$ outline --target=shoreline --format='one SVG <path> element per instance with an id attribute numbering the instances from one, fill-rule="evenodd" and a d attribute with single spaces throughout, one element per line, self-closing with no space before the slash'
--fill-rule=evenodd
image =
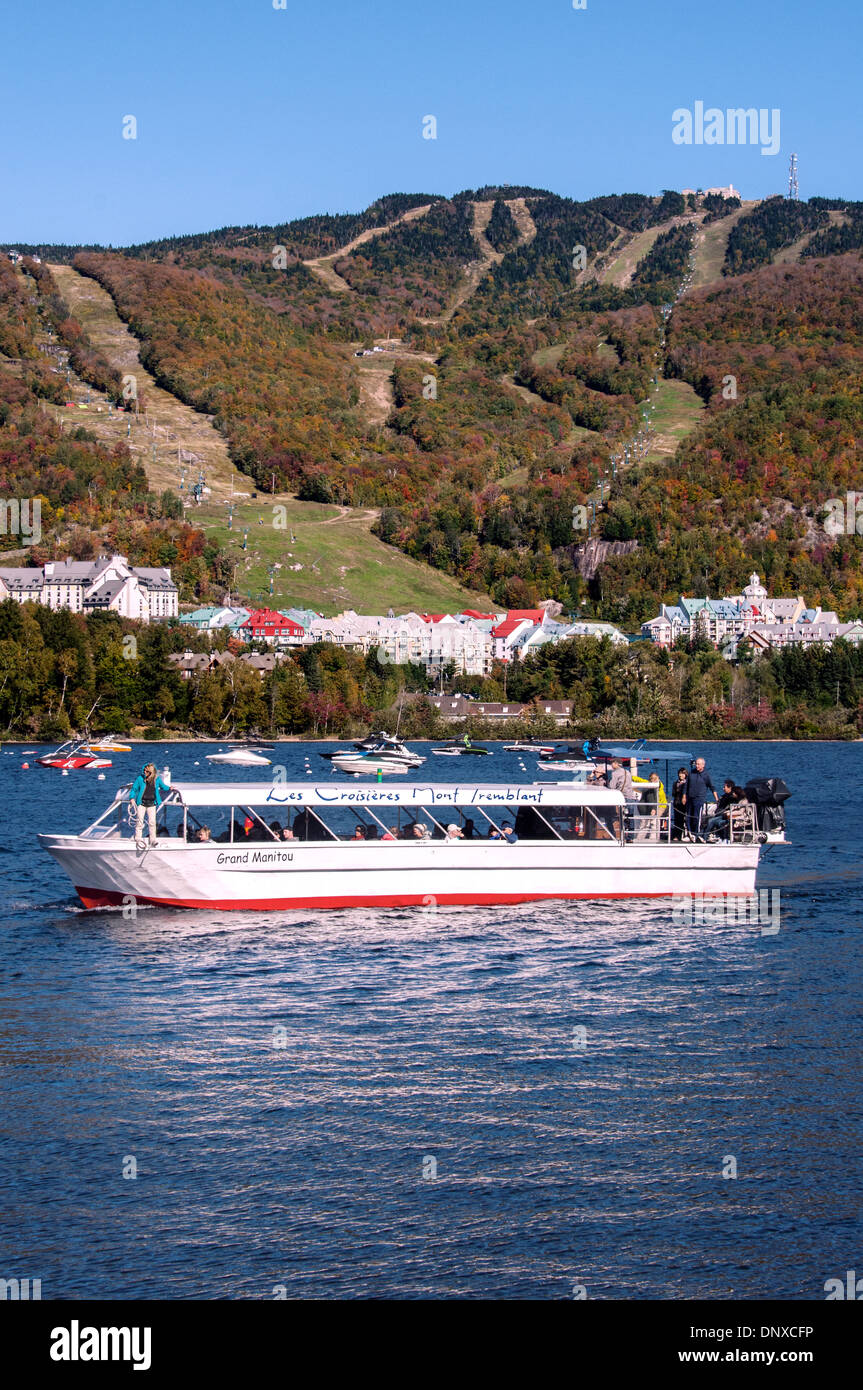
<path id="1" fill-rule="evenodd" d="M 645 743 L 666 745 L 699 743 L 699 745 L 784 743 L 805 745 L 820 744 L 830 745 L 863 743 L 863 737 L 848 739 L 797 739 L 785 737 L 763 738 L 707 738 L 697 735 L 689 737 L 683 736 L 646 738 Z M 202 738 L 168 737 L 160 739 L 145 739 L 129 735 L 118 736 L 133 746 L 147 746 L 167 744 L 197 746 L 235 744 L 241 741 L 228 738 Z M 248 739 L 250 744 L 300 744 L 336 743 L 354 744 L 357 735 L 311 737 L 299 735 L 270 736 Z M 56 747 L 58 740 L 2 740 L 0 749 Z M 423 743 L 434 744 L 445 742 L 452 736 L 443 734 L 434 738 L 415 738 L 405 734 L 403 742 L 411 744 Z M 547 737 L 545 743 L 576 743 L 584 738 L 579 735 L 569 735 L 561 733 Z M 474 742 L 489 743 L 506 743 L 518 741 L 515 736 L 503 736 L 499 738 L 485 735 L 476 737 Z M 610 734 L 600 743 L 636 742 L 635 736 Z"/>

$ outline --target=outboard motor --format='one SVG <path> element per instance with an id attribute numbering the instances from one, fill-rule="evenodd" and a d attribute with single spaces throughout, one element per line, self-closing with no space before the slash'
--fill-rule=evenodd
<path id="1" fill-rule="evenodd" d="M 755 808 L 755 817 L 758 828 L 767 833 L 784 831 L 786 824 L 784 804 L 792 794 L 783 779 L 777 778 L 756 778 L 747 783 L 744 789 L 747 799 Z"/>

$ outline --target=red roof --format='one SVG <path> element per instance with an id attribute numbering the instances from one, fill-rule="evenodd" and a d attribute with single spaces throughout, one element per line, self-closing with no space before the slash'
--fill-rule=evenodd
<path id="1" fill-rule="evenodd" d="M 522 610 L 509 610 L 507 614 L 507 619 L 527 619 L 536 624 L 541 624 L 545 617 L 545 612 L 541 609 L 526 609 Z"/>
<path id="2" fill-rule="evenodd" d="M 509 616 L 502 622 L 492 629 L 492 635 L 496 638 L 503 638 L 509 635 L 519 627 L 523 621 L 523 618 Z"/>
<path id="3" fill-rule="evenodd" d="M 269 609 L 259 609 L 251 612 L 241 627 L 256 632 L 263 630 L 275 633 L 282 633 L 294 636 L 304 636 L 304 628 L 291 619 L 280 613 Z"/>
<path id="4" fill-rule="evenodd" d="M 432 614 L 424 613 L 419 615 L 423 621 L 433 623 L 442 621 L 447 615 L 442 613 Z"/>
<path id="5" fill-rule="evenodd" d="M 462 610 L 461 616 L 467 617 L 477 620 L 495 620 L 497 615 L 494 613 L 483 613 L 476 610 Z"/>

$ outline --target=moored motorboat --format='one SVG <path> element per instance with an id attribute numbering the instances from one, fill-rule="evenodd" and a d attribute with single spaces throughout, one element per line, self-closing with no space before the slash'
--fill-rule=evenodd
<path id="1" fill-rule="evenodd" d="M 453 739 L 438 747 L 431 750 L 432 754 L 436 756 L 448 756 L 452 757 L 465 756 L 490 756 L 492 751 L 483 745 L 461 740 Z"/>
<path id="2" fill-rule="evenodd" d="M 107 752 L 132 752 L 132 746 L 119 741 L 116 735 L 105 735 L 96 740 L 87 740 L 87 747 L 97 756 Z"/>
<path id="3" fill-rule="evenodd" d="M 67 771 L 87 768 L 102 769 L 112 766 L 112 761 L 101 757 L 86 743 L 75 740 L 69 740 L 53 752 L 38 758 L 37 763 L 42 766 Z"/>
<path id="4" fill-rule="evenodd" d="M 423 757 L 413 752 L 397 739 L 384 733 L 355 742 L 353 749 L 321 753 L 321 757 L 330 762 L 335 769 L 355 775 L 400 774 L 421 766 L 426 761 Z"/>
<path id="5" fill-rule="evenodd" d="M 734 827 L 731 839 L 714 844 L 673 840 L 668 816 L 654 821 L 645 842 L 642 818 L 618 791 L 590 783 L 390 786 L 372 782 L 358 784 L 175 783 L 156 813 L 159 836 L 153 846 L 136 848 L 131 822 L 130 787 L 121 788 L 103 814 L 81 834 L 40 834 L 40 843 L 70 878 L 86 908 L 145 902 L 176 907 L 267 910 L 271 909 L 505 903 L 550 899 L 653 897 L 702 894 L 752 895 L 764 835 L 752 819 Z"/>
<path id="6" fill-rule="evenodd" d="M 554 752 L 554 745 L 541 743 L 536 741 L 528 742 L 515 742 L 503 745 L 503 751 L 507 752 L 524 753 L 534 754 L 540 756 L 544 755 L 548 756 Z"/>
<path id="7" fill-rule="evenodd" d="M 221 752 L 214 754 L 206 755 L 206 760 L 218 764 L 246 766 L 266 766 L 271 764 L 271 760 L 261 753 L 249 748 L 235 748 L 225 752 Z"/>

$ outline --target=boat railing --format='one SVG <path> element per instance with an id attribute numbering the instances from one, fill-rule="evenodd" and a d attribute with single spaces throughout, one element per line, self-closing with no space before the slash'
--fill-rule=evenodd
<path id="1" fill-rule="evenodd" d="M 341 806 L 304 804 L 283 824 L 263 818 L 269 813 L 241 802 L 211 806 L 185 803 L 175 788 L 157 810 L 157 836 L 189 845 L 198 844 L 300 841 L 337 844 L 365 840 L 439 841 L 448 837 L 448 825 L 454 823 L 463 831 L 465 840 L 511 838 L 523 841 L 610 841 L 620 844 L 661 844 L 693 839 L 675 807 L 659 803 L 658 798 L 645 790 L 624 803 L 532 804 L 510 809 L 472 802 L 464 807 L 450 804 L 443 809 L 424 804 L 385 808 L 367 803 Z M 747 801 L 718 814 L 713 803 L 705 807 L 695 838 L 749 845 L 762 838 L 756 808 Z M 128 798 L 129 787 L 120 788 L 112 804 L 80 835 L 86 840 L 133 837 L 137 810 Z"/>

